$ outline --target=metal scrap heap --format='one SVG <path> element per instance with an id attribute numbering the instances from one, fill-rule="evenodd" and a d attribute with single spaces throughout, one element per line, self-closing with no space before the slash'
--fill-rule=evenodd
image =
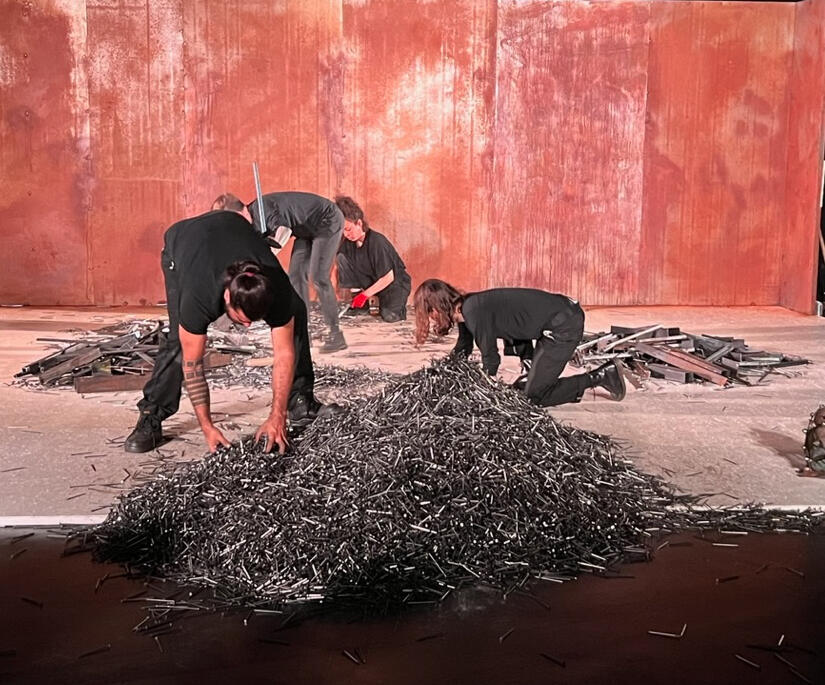
<path id="1" fill-rule="evenodd" d="M 388 384 L 381 394 L 349 408 L 345 414 L 311 425 L 288 456 L 265 455 L 248 441 L 167 473 L 122 497 L 105 522 L 92 532 L 98 557 L 178 581 L 208 587 L 226 604 L 260 607 L 309 600 L 379 604 L 438 602 L 462 585 L 486 583 L 510 592 L 535 577 L 569 579 L 582 572 L 608 573 L 617 562 L 646 555 L 645 543 L 677 528 L 720 526 L 735 530 L 810 529 L 815 519 L 805 515 L 777 515 L 748 506 L 735 510 L 694 511 L 685 497 L 675 496 L 661 479 L 637 472 L 607 437 L 561 425 L 468 362 L 444 361 Z"/>

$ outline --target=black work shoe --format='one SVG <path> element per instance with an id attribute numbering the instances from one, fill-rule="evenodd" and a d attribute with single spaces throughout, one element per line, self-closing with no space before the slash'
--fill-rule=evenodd
<path id="1" fill-rule="evenodd" d="M 348 347 L 343 334 L 340 330 L 330 333 L 325 342 L 319 350 L 323 353 L 328 353 L 343 350 Z"/>
<path id="2" fill-rule="evenodd" d="M 316 418 L 318 411 L 321 406 L 319 402 L 312 397 L 302 396 L 297 397 L 292 407 L 289 408 L 288 415 L 290 425 L 296 427 L 304 427 L 310 424 Z"/>
<path id="3" fill-rule="evenodd" d="M 317 418 L 321 418 L 339 415 L 345 411 L 344 407 L 335 403 L 329 403 L 327 404 L 320 405 L 316 413 Z"/>
<path id="4" fill-rule="evenodd" d="M 332 416 L 342 413 L 345 409 L 340 405 L 333 403 L 322 405 L 314 398 L 303 396 L 299 396 L 296 400 L 293 406 L 288 412 L 290 426 L 298 429 L 305 428 L 317 418 Z"/>
<path id="5" fill-rule="evenodd" d="M 528 374 L 525 373 L 517 378 L 511 385 L 512 388 L 518 391 L 524 391 L 526 388 L 528 378 Z"/>
<path id="6" fill-rule="evenodd" d="M 381 311 L 380 315 L 383 321 L 387 323 L 395 323 L 401 321 L 405 318 L 400 313 L 393 311 Z"/>
<path id="7" fill-rule="evenodd" d="M 163 441 L 161 422 L 157 417 L 152 414 L 141 414 L 136 426 L 132 432 L 126 439 L 124 445 L 125 452 L 136 453 L 142 453 L 150 451 L 161 445 Z"/>
<path id="8" fill-rule="evenodd" d="M 620 401 L 625 397 L 626 391 L 626 387 L 619 362 L 615 361 L 611 361 L 592 372 L 591 377 L 593 380 L 593 387 L 604 387 L 610 394 L 613 400 Z"/>

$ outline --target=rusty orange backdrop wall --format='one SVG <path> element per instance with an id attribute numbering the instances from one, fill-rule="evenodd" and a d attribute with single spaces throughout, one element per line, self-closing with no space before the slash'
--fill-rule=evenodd
<path id="1" fill-rule="evenodd" d="M 822 153 L 825 0 L 795 3 L 613 2 L 494 0 L 0 0 L 0 216 L 4 261 L 0 279 L 0 302 L 35 304 L 140 304 L 164 298 L 158 260 L 163 230 L 177 219 L 205 211 L 214 197 L 227 189 L 251 200 L 254 192 L 250 162 L 259 161 L 265 192 L 290 189 L 355 196 L 373 225 L 393 239 L 416 281 L 442 276 L 467 289 L 520 284 L 566 292 L 589 304 L 782 305 L 809 312 L 813 305 Z"/>

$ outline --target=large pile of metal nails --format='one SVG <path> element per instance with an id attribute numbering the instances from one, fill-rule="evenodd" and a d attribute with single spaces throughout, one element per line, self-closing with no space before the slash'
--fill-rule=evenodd
<path id="1" fill-rule="evenodd" d="M 379 395 L 351 407 L 342 415 L 314 422 L 287 456 L 264 454 L 248 441 L 164 473 L 121 498 L 106 520 L 89 534 L 99 559 L 116 562 L 187 585 L 210 589 L 216 598 L 208 602 L 180 600 L 186 610 L 216 605 L 272 609 L 294 602 L 323 601 L 325 605 L 355 602 L 362 607 L 438 603 L 461 586 L 486 583 L 507 592 L 524 589 L 533 579 L 561 582 L 582 573 L 613 574 L 617 562 L 647 558 L 658 537 L 680 529 L 708 529 L 721 536 L 768 530 L 812 531 L 822 519 L 816 514 L 770 512 L 751 505 L 720 509 L 697 506 L 696 499 L 675 494 L 660 478 L 637 472 L 609 438 L 560 424 L 469 362 L 442 361 L 387 385 Z"/>
<path id="2" fill-rule="evenodd" d="M 612 327 L 609 333 L 604 332 L 585 335 L 573 361 L 580 366 L 603 363 L 612 359 L 622 360 L 632 373 L 630 380 L 638 382 L 653 377 L 681 383 L 707 381 L 722 386 L 737 383 L 752 385 L 760 383 L 770 374 L 782 368 L 807 364 L 808 360 L 794 356 L 752 349 L 740 338 L 683 333 L 679 328 L 655 325 L 637 328 Z"/>
<path id="3" fill-rule="evenodd" d="M 347 402 L 359 399 L 364 399 L 374 394 L 385 384 L 400 377 L 400 374 L 367 368 L 363 366 L 345 367 L 330 365 L 320 365 L 314 363 L 315 381 L 314 387 L 316 392 L 321 390 L 326 401 Z M 263 389 L 271 387 L 271 363 L 264 366 L 249 365 L 248 360 L 235 358 L 229 365 L 211 369 L 208 375 L 211 386 L 228 388 L 237 387 Z"/>

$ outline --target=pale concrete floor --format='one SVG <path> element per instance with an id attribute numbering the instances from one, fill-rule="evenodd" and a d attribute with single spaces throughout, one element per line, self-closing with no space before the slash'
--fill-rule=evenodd
<path id="1" fill-rule="evenodd" d="M 800 315 L 780 308 L 707 308 L 637 307 L 592 309 L 587 312 L 587 331 L 608 330 L 610 325 L 638 326 L 658 324 L 681 327 L 685 332 L 740 336 L 752 347 L 805 356 L 814 364 L 786 369 L 784 375 L 773 375 L 762 387 L 719 389 L 708 384 L 680 385 L 650 380 L 642 390 L 629 387 L 627 398 L 619 404 L 590 391 L 580 404 L 554 408 L 553 416 L 575 426 L 611 435 L 625 443 L 627 452 L 640 469 L 663 475 L 683 491 L 694 493 L 723 493 L 710 501 L 721 504 L 749 501 L 789 505 L 825 505 L 825 479 L 798 478 L 794 469 L 802 464 L 801 438 L 810 414 L 825 397 L 822 391 L 825 374 L 825 319 Z M 67 329 L 89 330 L 130 318 L 164 318 L 163 308 L 130 309 L 0 308 L 0 376 L 5 382 L 0 388 L 0 517 L 103 514 L 134 474 L 144 473 L 157 463 L 158 454 L 130 455 L 108 441 L 128 434 L 136 419 L 137 392 L 80 396 L 66 390 L 35 392 L 8 385 L 15 371 L 48 352 L 38 337 L 64 337 Z M 412 345 L 411 322 L 390 326 L 374 319 L 345 328 L 350 349 L 330 355 L 314 355 L 317 362 L 344 366 L 363 365 L 388 371 L 408 372 L 447 352 L 453 341 L 430 343 L 418 350 Z M 236 429 L 227 429 L 227 437 L 252 432 L 267 413 L 268 392 L 241 388 L 213 391 L 213 411 Z M 165 455 L 189 459 L 203 454 L 204 446 L 194 417 L 184 398 L 181 412 L 163 425 L 166 433 L 176 437 L 161 449 Z M 517 359 L 504 358 L 502 377 L 511 381 L 517 372 Z"/>

